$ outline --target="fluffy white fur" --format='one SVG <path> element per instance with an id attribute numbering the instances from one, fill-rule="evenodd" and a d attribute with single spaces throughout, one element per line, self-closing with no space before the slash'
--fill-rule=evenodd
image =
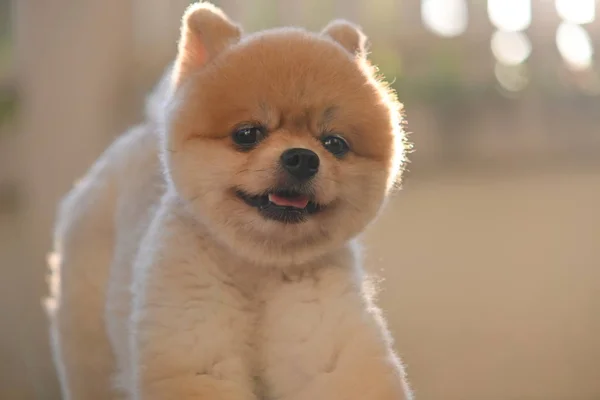
<path id="1" fill-rule="evenodd" d="M 212 236 L 210 230 L 193 216 L 171 183 L 167 182 L 159 155 L 164 129 L 161 120 L 171 90 L 170 69 L 148 103 L 148 121 L 124 134 L 104 154 L 61 204 L 56 231 L 54 284 L 49 306 L 54 354 L 64 396 L 68 400 L 119 399 L 159 400 L 174 399 L 246 400 L 257 399 L 299 400 L 406 399 L 410 397 L 400 362 L 391 350 L 391 341 L 379 313 L 363 289 L 363 277 L 356 245 L 351 241 L 292 269 L 257 268 L 255 264 L 235 255 Z"/>

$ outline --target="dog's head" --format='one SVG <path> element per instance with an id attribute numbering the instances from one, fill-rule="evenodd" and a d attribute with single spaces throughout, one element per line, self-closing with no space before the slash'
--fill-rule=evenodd
<path id="1" fill-rule="evenodd" d="M 174 189 L 198 219 L 230 250 L 252 261 L 280 265 L 304 262 L 342 244 L 363 230 L 376 215 L 399 175 L 404 159 L 404 137 L 401 127 L 400 107 L 392 93 L 375 76 L 365 56 L 365 36 L 356 26 L 344 21 L 333 21 L 318 35 L 298 29 L 278 29 L 245 36 L 220 10 L 206 3 L 192 5 L 184 16 L 179 49 L 172 76 L 173 94 L 167 121 L 163 152 L 167 174 Z"/>

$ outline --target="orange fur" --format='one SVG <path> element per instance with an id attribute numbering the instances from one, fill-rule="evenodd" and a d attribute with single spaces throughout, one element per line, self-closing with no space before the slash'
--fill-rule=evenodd
<path id="1" fill-rule="evenodd" d="M 66 400 L 136 399 L 141 400 L 247 400 L 266 399 L 293 400 L 406 400 L 411 396 L 384 321 L 366 287 L 355 237 L 375 218 L 400 175 L 406 152 L 399 103 L 366 58 L 364 33 L 348 22 L 334 21 L 318 34 L 299 29 L 276 29 L 247 36 L 217 8 L 204 2 L 191 6 L 184 15 L 177 59 L 148 103 L 148 120 L 118 139 L 63 202 L 56 227 L 56 278 L 49 307 L 54 353 Z M 261 195 L 289 178 L 279 164 L 283 152 L 291 148 L 311 149 L 321 161 L 311 184 L 311 195 L 323 209 L 294 224 L 268 219 L 241 199 L 235 190 Z M 253 148 L 243 151 L 231 139 L 236 127 L 249 124 L 262 126 L 267 136 Z M 350 144 L 350 152 L 339 158 L 322 145 L 323 135 L 340 134 Z"/>
<path id="2" fill-rule="evenodd" d="M 175 97 L 176 104 L 169 116 L 169 134 L 167 138 L 166 167 L 178 192 L 208 224 L 222 241 L 251 260 L 264 264 L 285 264 L 300 263 L 341 244 L 361 232 L 366 224 L 374 218 L 399 170 L 404 151 L 398 104 L 385 85 L 378 81 L 364 58 L 364 35 L 351 24 L 337 21 L 319 35 L 296 29 L 278 29 L 247 36 L 239 43 L 231 45 L 203 68 L 192 70 Z M 322 167 L 315 181 L 317 201 L 328 205 L 327 210 L 299 226 L 265 222 L 232 194 L 231 188 L 239 187 L 250 192 L 262 192 L 277 181 L 277 160 L 283 150 L 293 146 L 311 149 L 319 155 Z M 238 152 L 231 140 L 231 132 L 241 123 L 258 123 L 268 128 L 268 138 L 256 149 L 247 153 Z M 344 160 L 338 160 L 323 148 L 317 139 L 326 132 L 342 133 L 353 150 Z M 331 43 L 330 38 L 343 40 L 342 48 L 359 49 L 356 56 Z M 185 60 L 194 49 L 183 50 L 178 58 Z"/>

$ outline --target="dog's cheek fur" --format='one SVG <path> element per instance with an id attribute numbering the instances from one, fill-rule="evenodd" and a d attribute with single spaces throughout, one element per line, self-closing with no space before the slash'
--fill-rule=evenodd
<path id="1" fill-rule="evenodd" d="M 329 237 L 333 238 L 337 241 L 344 241 L 359 234 L 378 214 L 384 202 L 386 182 L 388 176 L 382 162 L 356 157 L 346 163 L 343 168 L 339 169 L 340 173 L 337 179 L 340 181 L 338 199 L 338 206 L 328 215 L 323 215 L 327 219 L 321 224 L 327 229 Z"/>
<path id="2" fill-rule="evenodd" d="M 228 193 L 226 189 L 238 170 L 244 165 L 245 156 L 237 152 L 223 139 L 206 139 L 198 137 L 194 137 L 187 140 L 176 150 L 169 154 L 168 169 L 174 188 L 182 199 L 190 204 L 195 211 L 208 217 L 210 213 L 217 212 L 227 198 Z"/>

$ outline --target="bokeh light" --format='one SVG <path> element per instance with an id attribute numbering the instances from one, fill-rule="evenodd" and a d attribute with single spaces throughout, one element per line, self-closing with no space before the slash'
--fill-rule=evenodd
<path id="1" fill-rule="evenodd" d="M 494 71 L 497 81 L 503 89 L 509 92 L 519 92 L 526 88 L 529 82 L 528 71 L 526 65 L 505 65 L 497 62 Z"/>
<path id="2" fill-rule="evenodd" d="M 497 28 L 504 31 L 520 31 L 528 28 L 531 22 L 531 0 L 488 0 L 488 12 L 489 18 L 493 25 Z"/>
<path id="3" fill-rule="evenodd" d="M 561 55 L 569 67 L 574 70 L 581 70 L 590 67 L 592 63 L 593 49 L 591 40 L 586 30 L 577 24 L 564 22 L 559 25 L 556 34 L 556 45 Z"/>
<path id="4" fill-rule="evenodd" d="M 593 22 L 595 19 L 595 0 L 555 0 L 555 4 L 557 12 L 564 21 L 576 24 L 585 24 Z"/>
<path id="5" fill-rule="evenodd" d="M 465 0 L 422 0 L 421 5 L 421 14 L 424 25 L 431 31 L 441 36 L 448 37 L 453 37 L 458 36 L 466 30 L 468 22 L 468 12 L 467 5 Z"/>
<path id="6" fill-rule="evenodd" d="M 528 58 L 531 53 L 532 48 L 531 43 L 527 36 L 521 32 L 516 32 L 496 31 L 493 35 L 491 41 L 491 49 L 498 62 L 507 65 L 515 65 L 523 63 Z"/>

